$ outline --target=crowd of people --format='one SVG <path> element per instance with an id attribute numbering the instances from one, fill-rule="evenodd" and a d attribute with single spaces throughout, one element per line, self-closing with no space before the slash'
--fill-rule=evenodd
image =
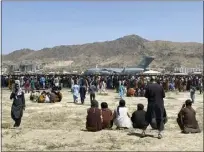
<path id="1" fill-rule="evenodd" d="M 201 132 L 195 116 L 196 115 L 195 111 L 192 107 L 192 103 L 194 103 L 195 97 L 195 91 L 198 90 L 202 93 L 202 86 L 203 80 L 201 76 L 190 76 L 186 77 L 182 76 L 177 77 L 175 76 L 159 76 L 155 77 L 133 76 L 101 76 L 93 76 L 81 77 L 77 76 L 71 77 L 47 77 L 43 76 L 37 77 L 20 77 L 20 78 L 5 77 L 2 87 L 9 87 L 12 92 L 10 99 L 13 99 L 12 111 L 11 112 L 12 118 L 15 122 L 14 127 L 20 126 L 21 119 L 23 111 L 25 108 L 25 102 L 24 93 L 20 87 L 25 87 L 25 93 L 31 91 L 31 94 L 42 89 L 42 93 L 38 98 L 38 102 L 60 102 L 62 99 L 62 95 L 59 90 L 64 87 L 70 87 L 73 94 L 73 102 L 75 103 L 79 102 L 79 94 L 81 103 L 84 104 L 87 92 L 90 94 L 90 101 L 91 107 L 87 111 L 86 129 L 90 131 L 98 131 L 103 129 L 112 128 L 113 124 L 119 129 L 123 128 L 124 129 L 132 127 L 142 129 L 142 137 L 145 137 L 145 130 L 149 124 L 152 128 L 158 130 L 158 138 L 161 139 L 162 137 L 161 133 L 164 129 L 164 125 L 167 121 L 167 114 L 164 105 L 165 92 L 177 90 L 182 91 L 189 91 L 191 95 L 191 100 L 186 100 L 186 101 L 178 115 L 177 122 L 181 130 L 185 133 L 196 133 Z M 112 112 L 108 107 L 108 103 L 102 102 L 100 110 L 96 97 L 96 92 L 107 92 L 107 89 L 116 89 L 120 97 L 119 106 Z M 144 105 L 138 104 L 137 112 L 136 110 L 131 117 L 125 104 L 124 95 L 129 96 L 144 96 L 147 100 L 148 103 L 146 112 L 144 109 Z M 49 88 L 53 88 L 51 92 L 47 92 L 44 90 Z"/>
<path id="2" fill-rule="evenodd" d="M 45 75 L 41 75 L 33 76 L 26 75 L 24 76 L 1 76 L 1 84 L 3 88 L 7 87 L 11 89 L 13 84 L 15 80 L 19 80 L 20 87 L 24 87 L 26 91 L 30 91 L 35 90 L 51 88 L 54 86 L 57 86 L 67 88 L 71 88 L 74 82 L 74 80 L 79 81 L 83 78 L 83 79 L 87 80 L 85 85 L 89 86 L 91 83 L 96 85 L 98 88 L 102 86 L 105 86 L 102 88 L 113 89 L 119 89 L 119 86 L 122 82 L 125 88 L 129 89 L 130 88 L 134 88 L 135 91 L 133 95 L 136 96 L 144 96 L 144 89 L 146 84 L 150 81 L 150 77 L 148 76 L 142 76 L 138 75 L 132 76 L 118 76 L 116 75 L 110 76 L 59 76 Z M 184 91 L 190 91 L 190 87 L 193 86 L 197 88 L 202 94 L 203 88 L 203 77 L 200 75 L 193 75 L 183 76 L 163 75 L 158 75 L 156 80 L 159 84 L 163 86 L 165 91 L 172 91 L 178 88 L 179 92 Z M 102 90 L 100 91 L 104 91 L 106 90 Z"/>
<path id="3" fill-rule="evenodd" d="M 91 101 L 91 107 L 87 111 L 87 117 L 86 126 L 87 130 L 92 131 L 99 131 L 103 129 L 110 129 L 115 123 L 117 129 L 121 129 L 135 128 L 142 129 L 143 131 L 141 137 L 145 137 L 145 131 L 149 124 L 154 129 L 158 129 L 158 139 L 162 138 L 161 132 L 164 130 L 164 125 L 167 121 L 167 114 L 164 105 L 165 92 L 162 86 L 156 82 L 155 78 L 152 76 L 151 81 L 146 87 L 144 96 L 148 99 L 147 111 L 144 110 L 144 104 L 137 104 L 137 111 L 133 112 L 132 116 L 128 113 L 128 109 L 125 105 L 125 100 L 121 99 L 117 108 L 113 112 L 108 108 L 108 104 L 105 102 L 101 103 L 101 110 L 96 100 Z M 182 132 L 187 133 L 199 133 L 200 129 L 197 121 L 195 111 L 192 107 L 192 100 L 186 100 L 186 103 L 183 105 L 181 110 L 178 115 L 177 122 Z"/>
<path id="4" fill-rule="evenodd" d="M 62 98 L 62 94 L 58 88 L 57 87 L 53 87 L 51 91 L 42 91 L 41 95 L 40 92 L 41 91 L 32 91 L 30 95 L 30 100 L 35 102 L 42 103 L 50 103 L 61 102 Z"/>

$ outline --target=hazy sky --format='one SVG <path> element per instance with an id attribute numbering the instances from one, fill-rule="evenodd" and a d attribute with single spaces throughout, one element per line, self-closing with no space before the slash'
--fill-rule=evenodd
<path id="1" fill-rule="evenodd" d="M 136 1 L 122 2 L 109 2 L 105 1 L 97 2 L 90 1 L 88 2 L 54 1 L 34 2 L 36 1 L 25 2 L 21 1 L 15 2 L 5 2 L 4 0 L 2 8 L 2 31 L 3 55 L 19 49 L 26 48 L 37 50 L 47 47 L 52 47 L 58 45 L 62 45 L 81 44 L 90 42 L 112 40 L 130 34 L 135 34 L 150 40 L 166 40 L 183 42 L 187 42 L 191 41 L 196 42 L 203 42 L 203 2 L 175 2 L 160 2 L 162 1 L 154 2 L 147 1 L 143 2 Z"/>

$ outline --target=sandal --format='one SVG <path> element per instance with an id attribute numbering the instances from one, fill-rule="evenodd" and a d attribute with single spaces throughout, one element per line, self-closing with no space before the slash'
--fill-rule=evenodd
<path id="1" fill-rule="evenodd" d="M 160 138 L 161 140 L 162 136 L 159 132 L 158 137 L 159 140 Z"/>
<path id="2" fill-rule="evenodd" d="M 141 138 L 145 137 L 145 132 L 143 131 L 141 135 Z"/>

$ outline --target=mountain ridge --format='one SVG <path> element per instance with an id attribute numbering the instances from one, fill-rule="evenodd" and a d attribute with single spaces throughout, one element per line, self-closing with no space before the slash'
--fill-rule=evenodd
<path id="1" fill-rule="evenodd" d="M 64 61 L 70 60 L 74 61 L 73 69 L 75 67 L 87 68 L 95 66 L 96 64 L 105 66 L 109 66 L 118 64 L 118 66 L 125 66 L 132 65 L 138 63 L 142 56 L 148 55 L 149 56 L 155 56 L 155 60 L 152 64 L 157 67 L 158 66 L 167 66 L 168 64 L 185 65 L 187 66 L 192 65 L 202 64 L 203 58 L 203 44 L 195 42 L 176 42 L 159 40 L 151 41 L 141 37 L 137 35 L 131 34 L 133 35 L 127 35 L 110 41 L 87 43 L 79 45 L 61 45 L 49 48 L 44 48 L 39 50 L 25 49 L 17 50 L 6 55 L 2 55 L 2 61 L 9 61 L 18 62 L 24 60 L 33 60 L 46 62 L 63 60 Z"/>

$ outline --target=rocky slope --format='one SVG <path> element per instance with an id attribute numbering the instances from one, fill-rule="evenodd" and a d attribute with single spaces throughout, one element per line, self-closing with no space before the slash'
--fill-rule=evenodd
<path id="1" fill-rule="evenodd" d="M 185 66 L 194 67 L 199 64 L 203 64 L 203 44 L 191 42 L 187 43 L 174 42 L 166 41 L 150 41 L 136 35 L 130 35 L 111 41 L 99 42 L 91 43 L 80 45 L 76 45 L 58 46 L 51 48 L 44 48 L 40 50 L 36 51 L 28 49 L 24 49 L 15 51 L 7 55 L 2 56 L 3 61 L 11 61 L 16 62 L 26 60 L 39 60 L 45 62 L 60 61 L 64 60 L 65 61 L 70 60 L 74 61 L 71 68 L 75 68 L 79 67 L 84 69 L 85 68 L 93 67 L 97 64 L 102 67 L 107 67 L 112 66 L 116 67 L 121 66 L 134 65 L 140 62 L 142 56 L 146 55 L 155 56 L 155 60 L 151 64 L 152 67 L 158 67 L 177 66 L 181 65 Z"/>

